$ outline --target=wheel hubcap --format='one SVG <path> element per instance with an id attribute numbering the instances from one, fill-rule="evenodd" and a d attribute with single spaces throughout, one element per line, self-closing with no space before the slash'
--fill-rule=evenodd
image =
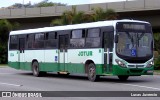
<path id="1" fill-rule="evenodd" d="M 91 67 L 89 71 L 91 79 L 92 78 L 93 78 L 95 74 L 95 69 Z"/>

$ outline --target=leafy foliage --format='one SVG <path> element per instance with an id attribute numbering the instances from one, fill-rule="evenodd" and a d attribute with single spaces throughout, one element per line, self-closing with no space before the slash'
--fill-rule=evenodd
<path id="1" fill-rule="evenodd" d="M 160 33 L 155 33 L 153 35 L 154 37 L 154 41 L 155 51 L 159 51 L 158 52 L 156 55 L 157 56 L 153 55 L 156 57 L 154 61 L 154 68 L 156 69 L 160 69 L 160 55 L 157 55 L 158 54 L 160 54 Z"/>
<path id="2" fill-rule="evenodd" d="M 160 70 L 160 56 L 154 60 L 154 69 L 158 70 L 159 68 Z"/>
<path id="3" fill-rule="evenodd" d="M 118 14 L 112 9 L 107 9 L 106 12 L 106 19 L 109 20 L 116 20 L 118 16 Z"/>
<path id="4" fill-rule="evenodd" d="M 113 20 L 117 19 L 118 15 L 113 9 L 109 9 L 105 10 L 101 8 L 92 8 L 93 13 L 93 17 L 94 21 L 100 21 L 109 20 Z"/>
<path id="5" fill-rule="evenodd" d="M 23 8 L 23 7 L 27 8 L 40 7 L 44 7 L 57 6 L 66 6 L 66 4 L 58 3 L 48 2 L 48 0 L 44 0 L 38 3 L 36 3 L 32 5 L 31 2 L 30 2 L 26 4 L 16 3 L 9 7 L 10 8 Z"/>
<path id="6" fill-rule="evenodd" d="M 62 25 L 62 19 L 55 19 L 54 21 L 53 19 L 50 25 L 51 26 L 58 26 Z"/>
<path id="7" fill-rule="evenodd" d="M 43 1 L 36 4 L 34 4 L 34 6 L 39 7 L 43 7 L 56 6 L 65 6 L 66 4 L 57 3 L 49 2 L 47 1 L 49 0 L 43 0 Z"/>
<path id="8" fill-rule="evenodd" d="M 51 24 L 52 26 L 61 25 L 76 24 L 88 22 L 100 21 L 105 20 L 110 20 L 117 19 L 117 15 L 118 16 L 116 12 L 114 10 L 110 9 L 104 10 L 101 8 L 92 8 L 92 12 L 94 12 L 90 14 L 86 14 L 82 11 L 77 11 L 76 6 L 72 6 L 72 10 L 70 11 L 65 11 L 62 15 L 61 19 L 56 19 L 51 22 Z"/>
<path id="9" fill-rule="evenodd" d="M 158 51 L 159 55 L 160 53 L 160 33 L 155 33 L 153 34 L 154 38 L 154 42 L 155 50 Z"/>
<path id="10" fill-rule="evenodd" d="M 107 19 L 106 18 L 106 11 L 105 11 L 101 8 L 92 8 L 93 13 L 93 17 L 94 21 L 99 21 Z"/>
<path id="11" fill-rule="evenodd" d="M 85 15 L 86 14 L 82 11 L 77 12 L 77 10 L 75 6 L 73 6 L 71 11 L 65 11 L 62 16 L 62 20 L 63 24 L 66 24 L 64 25 L 69 24 L 76 24 L 85 22 L 84 17 Z"/>
<path id="12" fill-rule="evenodd" d="M 7 44 L 8 39 L 8 35 L 10 34 L 8 34 L 10 30 L 11 32 L 12 27 L 11 23 L 6 20 L 0 20 L 0 45 L 2 45 L 2 46 Z"/>
<path id="13" fill-rule="evenodd" d="M 34 6 L 30 4 L 32 3 L 23 4 L 19 3 L 16 3 L 12 5 L 7 8 L 21 8 L 25 7 L 26 8 L 30 8 Z"/>
<path id="14" fill-rule="evenodd" d="M 8 48 L 7 50 L 7 46 L 0 46 L 0 64 L 6 64 L 7 62 L 7 56 L 8 58 L 7 52 Z"/>
<path id="15" fill-rule="evenodd" d="M 8 52 L 7 46 L 9 34 L 10 31 L 13 30 L 17 29 L 20 25 L 20 24 L 16 22 L 13 24 L 12 24 L 7 20 L 0 20 L 0 63 L 3 64 L 7 63 L 7 56 L 8 58 L 7 54 L 7 50 Z"/>
<path id="16" fill-rule="evenodd" d="M 77 7 L 73 6 L 71 11 L 65 11 L 62 15 L 61 19 L 57 19 L 53 20 L 52 19 L 51 26 L 64 25 L 73 24 L 77 24 L 87 22 L 87 21 L 89 17 L 89 16 L 82 11 L 77 12 L 76 8 Z"/>

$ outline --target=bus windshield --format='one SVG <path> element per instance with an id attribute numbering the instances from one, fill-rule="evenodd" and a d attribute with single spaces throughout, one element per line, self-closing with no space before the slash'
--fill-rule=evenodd
<path id="1" fill-rule="evenodd" d="M 152 55 L 152 34 L 150 33 L 133 32 L 132 32 L 118 32 L 118 37 L 117 50 L 117 54 L 122 56 L 135 57 L 147 57 Z"/>

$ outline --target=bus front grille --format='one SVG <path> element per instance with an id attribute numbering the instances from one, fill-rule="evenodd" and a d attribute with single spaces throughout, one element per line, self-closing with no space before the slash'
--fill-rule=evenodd
<path id="1" fill-rule="evenodd" d="M 141 69 L 130 69 L 130 72 L 133 73 L 142 73 L 143 70 Z"/>
<path id="2" fill-rule="evenodd" d="M 128 65 L 129 68 L 143 68 L 145 66 L 143 65 Z"/>

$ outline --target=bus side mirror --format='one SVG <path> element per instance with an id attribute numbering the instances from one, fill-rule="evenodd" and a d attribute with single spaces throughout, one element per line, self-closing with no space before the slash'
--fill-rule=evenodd
<path id="1" fill-rule="evenodd" d="M 115 38 L 115 43 L 118 43 L 118 35 L 116 33 Z"/>

